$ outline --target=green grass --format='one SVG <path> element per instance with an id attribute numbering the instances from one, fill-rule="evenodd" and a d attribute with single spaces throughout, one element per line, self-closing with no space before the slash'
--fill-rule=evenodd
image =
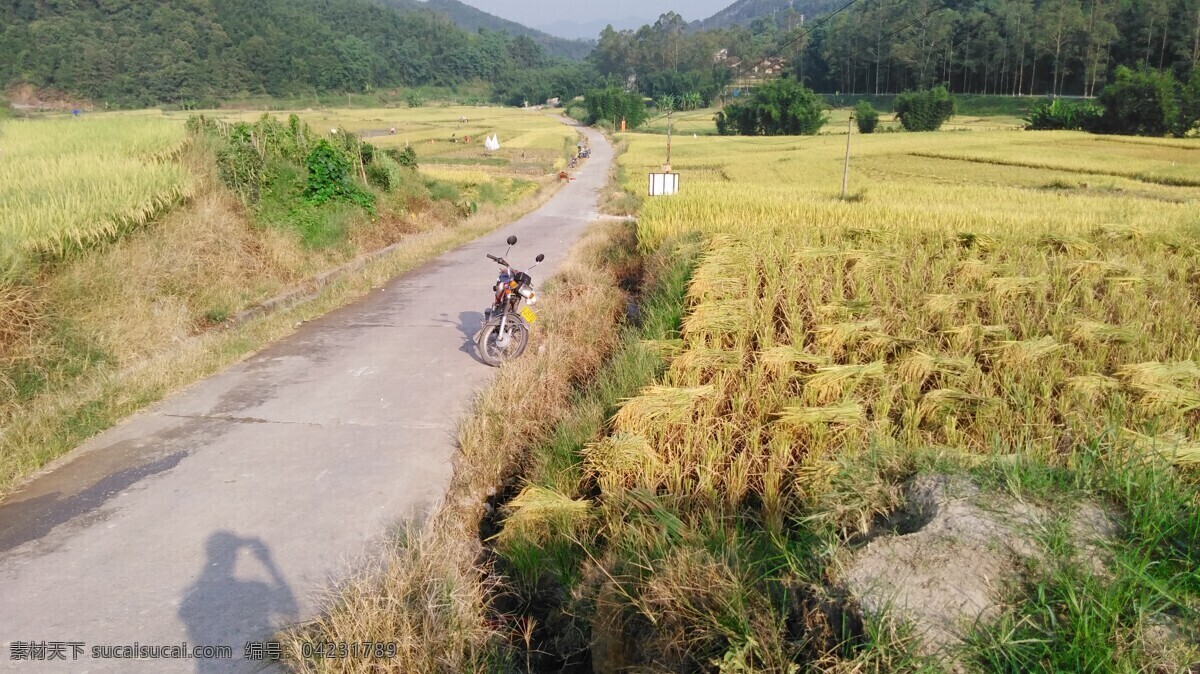
<path id="1" fill-rule="evenodd" d="M 664 364 L 663 355 L 647 345 L 646 340 L 659 340 L 673 337 L 682 321 L 687 283 L 699 249 L 693 240 L 665 243 L 644 293 L 638 300 L 638 323 L 627 328 L 612 356 L 586 389 L 577 394 L 571 414 L 556 426 L 549 440 L 534 450 L 532 462 L 526 476 L 526 485 L 541 487 L 565 494 L 574 493 L 583 478 L 581 452 L 587 444 L 599 438 L 620 400 L 630 397 L 660 374 Z M 545 578 L 566 592 L 583 582 L 582 570 L 589 554 L 588 549 L 569 536 L 551 536 L 533 540 L 524 537 L 504 536 L 496 543 L 514 590 L 527 607 L 537 601 L 548 601 L 543 591 Z M 560 646 L 565 650 L 585 648 L 586 639 L 575 638 Z M 551 613 L 561 632 L 565 618 L 560 603 Z"/>
<path id="2" fill-rule="evenodd" d="M 509 159 L 502 157 L 488 157 L 484 158 L 472 157 L 446 157 L 433 156 L 420 159 L 422 164 L 437 165 L 468 165 L 491 166 L 503 167 L 511 163 Z"/>
<path id="3" fill-rule="evenodd" d="M 1027 96 L 1021 97 L 969 94 L 954 94 L 958 115 L 975 116 L 1004 116 L 1023 117 L 1032 106 L 1044 100 L 1041 96 Z M 866 94 L 822 94 L 821 96 L 829 106 L 836 108 L 851 108 L 860 100 L 866 101 L 879 111 L 890 113 L 894 111 L 895 94 L 876 95 Z"/>
<path id="4" fill-rule="evenodd" d="M 1105 574 L 1097 575 L 1071 557 L 1075 553 L 1062 531 L 1049 531 L 1042 538 L 1050 554 L 1046 564 L 1030 570 L 1029 580 L 1012 595 L 1009 609 L 997 623 L 978 629 L 969 639 L 967 653 L 976 666 L 987 672 L 1140 672 L 1153 665 L 1170 672 L 1200 657 L 1197 649 L 1181 663 L 1146 639 L 1148 627 L 1170 623 L 1184 642 L 1198 643 L 1200 636 L 1200 495 L 1194 475 L 1181 474 L 1162 464 L 1124 458 L 1130 455 L 1105 439 L 1098 439 L 1077 454 L 1070 469 L 1053 469 L 1031 462 L 998 470 L 993 466 L 981 470 L 979 480 L 1031 497 L 1059 500 L 1093 497 L 1108 505 L 1121 519 L 1121 532 L 1109 548 L 1112 558 Z"/>

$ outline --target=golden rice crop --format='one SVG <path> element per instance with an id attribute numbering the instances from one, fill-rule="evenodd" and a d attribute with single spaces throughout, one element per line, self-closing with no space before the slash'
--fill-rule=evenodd
<path id="1" fill-rule="evenodd" d="M 1190 242 L 1200 231 L 1200 165 L 1172 166 L 1174 146 L 1115 146 L 1077 134 L 1057 134 L 1079 153 L 1047 152 L 1024 143 L 1031 136 L 982 132 L 939 136 L 942 155 L 957 157 L 954 183 L 925 181 L 918 136 L 858 137 L 853 175 L 872 174 L 863 201 L 837 201 L 844 139 L 679 138 L 672 162 L 681 175 L 682 194 L 645 202 L 637 225 L 647 246 L 697 229 L 710 235 L 710 248 L 693 275 L 680 348 L 659 385 L 628 402 L 613 422 L 617 433 L 637 433 L 638 468 L 626 460 L 621 484 L 693 494 L 708 504 L 754 493 L 768 523 L 785 518 L 823 459 L 870 444 L 900 448 L 937 446 L 979 452 L 1032 452 L 1053 462 L 1068 447 L 1116 426 L 1173 434 L 1183 451 L 1157 453 L 1176 461 L 1193 460 L 1200 435 L 1200 306 L 1190 299 L 1200 294 L 1200 256 Z M 659 164 L 660 139 L 634 135 L 623 160 L 631 184 Z M 1083 188 L 1089 170 L 1116 187 L 1070 196 L 1037 187 L 1060 165 Z M 992 162 L 1014 162 L 1028 150 L 1029 169 L 1009 164 L 999 173 Z M 1015 176 L 1010 185 L 995 182 L 1005 175 Z"/>
<path id="2" fill-rule="evenodd" d="M 194 185 L 186 169 L 171 159 L 184 143 L 183 125 L 160 118 L 101 117 L 93 119 L 56 119 L 8 122 L 0 131 L 0 235 L 0 268 L 11 269 L 34 256 L 55 256 L 119 234 L 126 229 L 144 224 L 190 193 Z"/>

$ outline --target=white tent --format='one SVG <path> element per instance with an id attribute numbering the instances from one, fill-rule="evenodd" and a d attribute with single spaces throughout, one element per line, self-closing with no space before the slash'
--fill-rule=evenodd
<path id="1" fill-rule="evenodd" d="M 500 149 L 500 144 L 495 134 L 492 134 L 487 137 L 484 144 L 485 148 L 490 151 L 495 151 Z"/>

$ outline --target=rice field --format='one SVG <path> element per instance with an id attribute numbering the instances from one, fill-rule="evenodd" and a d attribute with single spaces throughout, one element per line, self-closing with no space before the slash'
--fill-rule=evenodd
<path id="1" fill-rule="evenodd" d="M 638 219 L 645 246 L 697 230 L 709 236 L 708 252 L 693 276 L 680 348 L 661 384 L 626 404 L 616 419 L 617 432 L 642 439 L 662 461 L 626 480 L 678 494 L 718 494 L 731 503 L 760 498 L 770 520 L 779 524 L 810 487 L 804 477 L 841 453 L 866 445 L 900 448 L 945 447 L 987 454 L 1030 454 L 1054 463 L 1070 448 L 1112 431 L 1180 463 L 1200 464 L 1200 189 L 1200 146 L 1060 133 L 983 133 L 856 136 L 849 201 L 838 200 L 845 138 L 791 139 L 683 138 L 674 146 L 673 167 L 682 175 L 682 195 L 645 200 Z M 654 168 L 661 144 L 649 136 L 632 136 L 623 161 L 631 182 Z M 1176 187 L 1145 176 L 1172 178 Z"/>
<path id="2" fill-rule="evenodd" d="M 159 116 L 119 116 L 97 115 L 80 119 L 62 118 L 6 121 L 0 131 L 0 269 L 17 269 L 32 258 L 51 257 L 115 236 L 126 229 L 146 223 L 191 193 L 194 184 L 184 167 L 173 160 L 185 141 L 183 125 Z"/>
<path id="3" fill-rule="evenodd" d="M 846 137 L 776 138 L 677 136 L 671 162 L 681 177 L 681 194 L 642 200 L 637 223 L 640 244 L 649 251 L 699 238 L 702 252 L 689 282 L 680 330 L 642 345 L 665 360 L 661 377 L 621 403 L 601 438 L 578 452 L 578 466 L 554 476 L 535 474 L 507 508 L 515 530 L 498 541 L 527 596 L 537 597 L 548 574 L 566 585 L 564 616 L 589 615 L 593 646 L 608 658 L 615 650 L 663 671 L 810 671 L 934 671 L 942 671 L 948 659 L 926 669 L 896 655 L 915 642 L 879 624 L 851 635 L 820 607 L 845 600 L 837 588 L 838 561 L 901 502 L 889 471 L 911 475 L 923 457 L 961 467 L 1033 465 L 1106 490 L 1130 526 L 1116 553 L 1143 566 L 1117 566 L 1112 585 L 1091 585 L 1083 608 L 1053 605 L 1050 616 L 1014 613 L 1028 638 L 963 626 L 969 644 L 1000 643 L 990 655 L 963 645 L 964 671 L 1056 671 L 1031 644 L 1052 654 L 1075 639 L 1101 671 L 1176 671 L 1181 656 L 1147 640 L 1146 613 L 1180 616 L 1182 635 L 1200 626 L 1200 587 L 1194 572 L 1200 527 L 1193 505 L 1200 458 L 1200 174 L 1200 153 L 1178 142 L 1090 137 L 1080 133 L 977 132 L 854 136 L 849 199 L 839 198 Z M 645 195 L 646 173 L 659 170 L 666 150 L 663 136 L 627 133 L 628 151 L 621 156 L 628 192 Z M 1181 478 L 1165 502 L 1142 477 L 1102 478 L 1150 464 Z M 1088 581 L 1030 576 L 1053 591 L 1077 592 Z M 1005 594 L 1017 606 L 1038 597 Z"/>
<path id="4" fill-rule="evenodd" d="M 149 222 L 194 193 L 197 181 L 176 158 L 186 142 L 184 124 L 192 112 L 139 111 L 109 114 L 89 114 L 81 118 L 59 117 L 6 121 L 0 128 L 0 270 L 15 271 L 113 237 Z M 554 116 L 536 111 L 495 108 L 444 107 L 407 109 L 297 110 L 297 114 L 317 130 L 341 128 L 369 135 L 369 141 L 384 148 L 411 144 L 430 171 L 469 190 L 483 186 L 488 194 L 506 192 L 506 203 L 528 194 L 527 180 L 561 168 L 578 135 Z M 261 112 L 208 111 L 212 115 L 231 120 L 255 120 Z M 491 154 L 481 144 L 488 133 L 497 133 L 503 147 Z"/>
<path id="5" fill-rule="evenodd" d="M 559 116 L 544 111 L 489 107 L 448 106 L 444 107 L 304 110 L 292 111 L 319 131 L 341 128 L 365 135 L 372 143 L 386 148 L 412 145 L 422 159 L 441 158 L 469 162 L 482 159 L 503 159 L 514 163 L 552 161 L 562 156 L 564 149 L 575 144 L 579 134 L 559 121 Z M 261 116 L 261 112 L 212 111 L 208 113 L 230 120 L 249 121 Z M 490 134 L 496 134 L 502 146 L 500 152 L 490 153 L 483 148 L 483 139 Z M 286 116 L 290 111 L 270 113 Z M 389 134 L 394 126 L 396 134 Z"/>

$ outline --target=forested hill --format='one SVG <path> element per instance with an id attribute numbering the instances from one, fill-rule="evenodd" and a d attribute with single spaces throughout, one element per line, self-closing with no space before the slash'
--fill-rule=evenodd
<path id="1" fill-rule="evenodd" d="M 561 71 L 575 66 L 555 65 L 532 39 L 493 32 L 469 33 L 432 11 L 399 12 L 367 0 L 79 0 L 51 4 L 42 0 L 10 0 L 0 4 L 0 86 L 23 82 L 121 106 L 201 103 L 241 93 L 283 95 L 329 91 L 340 92 L 409 85 L 452 85 L 477 78 L 490 82 L 509 99 L 538 101 L 542 96 L 572 93 L 547 90 L 547 83 L 569 81 L 568 77 L 536 77 L 546 68 Z"/>
<path id="2" fill-rule="evenodd" d="M 527 36 L 543 47 L 549 55 L 579 60 L 586 57 L 595 44 L 585 40 L 570 40 L 554 36 L 518 23 L 498 17 L 456 0 L 383 0 L 384 3 L 402 11 L 432 10 L 445 16 L 458 26 L 469 32 L 476 32 L 481 29 L 505 32 L 513 36 Z"/>
<path id="3" fill-rule="evenodd" d="M 602 75 L 632 82 L 647 96 L 700 94 L 705 101 L 730 88 L 730 78 L 747 75 L 747 69 L 767 56 L 780 56 L 787 63 L 783 69 L 820 93 L 887 94 L 943 84 L 953 93 L 1041 96 L 1094 96 L 1113 81 L 1117 66 L 1137 67 L 1140 63 L 1186 81 L 1200 62 L 1200 0 L 861 0 L 848 4 L 842 0 L 796 0 L 793 5 L 741 23 L 739 11 L 766 10 L 775 0 L 741 0 L 725 10 L 724 19 L 738 19 L 729 27 L 698 30 L 673 11 L 635 31 L 604 30 L 590 59 Z"/>

